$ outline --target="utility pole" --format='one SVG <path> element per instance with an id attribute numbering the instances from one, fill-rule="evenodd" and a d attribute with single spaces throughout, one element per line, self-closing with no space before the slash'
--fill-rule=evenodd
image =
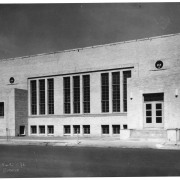
<path id="1" fill-rule="evenodd" d="M 8 142 L 8 128 L 6 128 L 6 138 Z"/>

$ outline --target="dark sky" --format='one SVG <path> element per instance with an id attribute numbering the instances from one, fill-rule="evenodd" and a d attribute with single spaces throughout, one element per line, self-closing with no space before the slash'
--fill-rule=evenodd
<path id="1" fill-rule="evenodd" d="M 110 43 L 156 36 L 176 33 L 180 33 L 180 3 L 128 3 L 124 4 L 120 3 L 103 3 L 85 4 L 78 3 L 74 4 L 0 4 L 0 59 L 44 53 L 63 50 Z"/>

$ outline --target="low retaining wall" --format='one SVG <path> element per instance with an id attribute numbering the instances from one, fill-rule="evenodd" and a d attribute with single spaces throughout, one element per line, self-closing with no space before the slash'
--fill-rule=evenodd
<path id="1" fill-rule="evenodd" d="M 169 141 L 179 141 L 180 139 L 179 135 L 180 137 L 180 131 L 179 133 L 180 129 L 176 128 L 178 129 L 167 129 L 167 137 Z"/>
<path id="2" fill-rule="evenodd" d="M 125 140 L 129 138 L 130 138 L 131 130 L 129 129 L 121 129 L 120 135 L 120 139 Z"/>

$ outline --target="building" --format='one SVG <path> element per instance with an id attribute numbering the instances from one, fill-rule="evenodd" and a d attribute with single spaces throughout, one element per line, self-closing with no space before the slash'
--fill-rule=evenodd
<path id="1" fill-rule="evenodd" d="M 176 128 L 180 128 L 180 99 L 179 95 L 180 85 L 180 34 L 169 35 L 142 39 L 82 48 L 44 54 L 33 55 L 17 58 L 0 60 L 0 136 L 17 136 L 21 135 L 32 136 L 60 136 L 69 135 L 71 136 L 79 134 L 82 136 L 99 136 L 106 135 L 110 136 L 121 135 L 121 138 L 128 138 L 134 130 L 144 131 L 142 130 L 165 132 L 170 140 L 176 138 Z"/>

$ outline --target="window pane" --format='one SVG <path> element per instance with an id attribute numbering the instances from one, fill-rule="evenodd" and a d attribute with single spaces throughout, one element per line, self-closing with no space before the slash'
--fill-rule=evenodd
<path id="1" fill-rule="evenodd" d="M 156 116 L 162 116 L 162 110 L 157 110 L 156 112 Z"/>
<path id="2" fill-rule="evenodd" d="M 152 116 L 152 111 L 146 111 L 146 116 Z"/>
<path id="3" fill-rule="evenodd" d="M 148 110 L 152 108 L 152 105 L 150 104 L 146 104 L 146 109 Z"/>
<path id="4" fill-rule="evenodd" d="M 146 123 L 152 123 L 152 118 L 150 117 L 146 117 Z"/>
<path id="5" fill-rule="evenodd" d="M 156 117 L 156 123 L 162 123 L 162 117 Z"/>
<path id="6" fill-rule="evenodd" d="M 162 109 L 162 104 L 160 103 L 158 104 L 156 104 L 156 109 Z"/>

